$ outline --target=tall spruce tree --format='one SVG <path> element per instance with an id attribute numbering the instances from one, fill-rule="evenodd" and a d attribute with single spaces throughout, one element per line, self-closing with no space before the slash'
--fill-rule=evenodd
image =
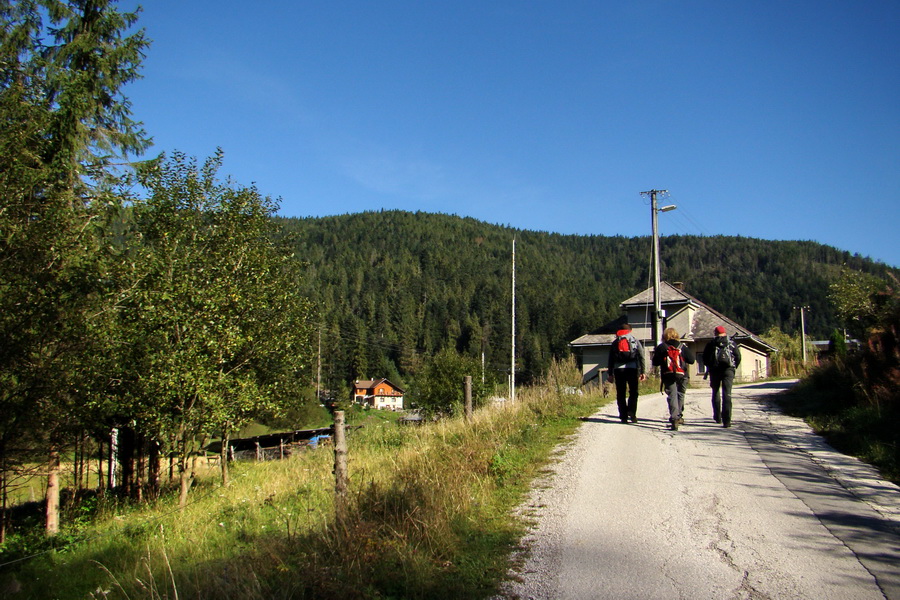
<path id="1" fill-rule="evenodd" d="M 103 312 L 98 305 L 106 297 L 101 250 L 97 228 L 110 200 L 97 190 L 110 177 L 111 157 L 143 151 L 149 143 L 139 125 L 131 119 L 130 106 L 120 90 L 136 78 L 147 42 L 142 31 L 129 34 L 137 13 L 120 13 L 110 0 L 0 0 L 0 122 L 3 128 L 0 155 L 0 405 L 0 472 L 5 482 L 13 466 L 11 442 L 39 445 L 49 454 L 46 529 L 51 535 L 58 530 L 59 456 L 77 419 L 75 413 L 89 376 L 82 359 L 90 354 L 92 316 Z"/>

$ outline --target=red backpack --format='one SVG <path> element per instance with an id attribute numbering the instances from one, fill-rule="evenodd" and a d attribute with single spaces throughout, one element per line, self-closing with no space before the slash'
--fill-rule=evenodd
<path id="1" fill-rule="evenodd" d="M 678 375 L 685 375 L 685 363 L 682 354 L 682 343 L 677 346 L 673 346 L 669 345 L 667 349 L 666 366 L 668 372 Z"/>
<path id="2" fill-rule="evenodd" d="M 637 359 L 638 353 L 636 342 L 633 336 L 625 335 L 617 337 L 616 346 L 618 354 L 618 359 L 624 361 L 631 361 Z"/>

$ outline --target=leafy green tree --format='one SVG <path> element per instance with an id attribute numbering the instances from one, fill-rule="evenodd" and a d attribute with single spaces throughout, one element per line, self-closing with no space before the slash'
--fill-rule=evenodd
<path id="1" fill-rule="evenodd" d="M 134 363 L 140 370 L 131 378 L 141 383 L 138 395 L 144 403 L 139 412 L 153 435 L 171 444 L 178 458 L 181 485 L 180 504 L 184 505 L 193 480 L 196 457 L 211 435 L 221 434 L 227 443 L 228 436 L 257 413 L 277 414 L 280 402 L 300 389 L 298 375 L 311 364 L 310 303 L 297 293 L 300 282 L 299 264 L 291 251 L 275 241 L 272 217 L 278 203 L 255 190 L 217 179 L 222 159 L 221 151 L 201 165 L 179 153 L 159 160 L 140 171 L 140 181 L 149 191 L 148 199 L 134 205 L 135 223 L 142 236 L 141 263 L 145 266 L 123 320 L 128 339 L 139 340 L 141 354 Z"/>
<path id="2" fill-rule="evenodd" d="M 845 268 L 841 270 L 840 277 L 830 285 L 829 299 L 834 306 L 837 316 L 845 322 L 856 337 L 864 337 L 868 329 L 875 325 L 883 316 L 884 310 L 887 305 L 886 299 L 890 296 L 887 281 L 874 275 L 852 271 Z"/>
<path id="3" fill-rule="evenodd" d="M 435 355 L 426 359 L 414 378 L 409 394 L 412 405 L 428 414 L 460 414 L 465 402 L 463 384 L 465 376 L 472 376 L 472 392 L 473 406 L 477 406 L 484 402 L 493 382 L 481 383 L 481 365 L 476 359 L 460 354 L 450 348 L 446 348 Z"/>
<path id="4" fill-rule="evenodd" d="M 109 296 L 103 275 L 103 257 L 98 234 L 107 205 L 115 200 L 98 185 L 110 182 L 111 156 L 140 152 L 149 144 L 138 124 L 130 118 L 130 107 L 120 90 L 136 78 L 146 43 L 142 32 L 127 33 L 136 20 L 136 13 L 119 13 L 109 0 L 61 1 L 0 1 L 0 158 L 0 305 L 0 379 L 0 467 L 5 475 L 10 440 L 29 440 L 49 454 L 46 529 L 51 535 L 58 530 L 60 452 L 78 422 L 83 395 L 94 383 L 85 362 L 96 350 L 92 332 L 94 316 L 105 313 L 103 303 Z"/>

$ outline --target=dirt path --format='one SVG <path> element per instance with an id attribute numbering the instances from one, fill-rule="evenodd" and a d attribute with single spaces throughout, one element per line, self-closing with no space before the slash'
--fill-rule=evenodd
<path id="1" fill-rule="evenodd" d="M 580 599 L 667 598 L 837 599 L 900 598 L 900 488 L 882 481 L 870 467 L 833 451 L 800 420 L 786 417 L 760 399 L 788 383 L 736 387 L 733 426 L 728 430 L 712 422 L 708 388 L 688 391 L 685 414 L 686 423 L 677 433 L 667 430 L 666 404 L 660 394 L 641 397 L 636 426 L 619 424 L 614 401 L 586 421 L 570 444 L 564 446 L 551 475 L 537 485 L 522 510 L 535 518 L 535 526 L 526 539 L 519 581 L 506 587 L 504 598 Z"/>

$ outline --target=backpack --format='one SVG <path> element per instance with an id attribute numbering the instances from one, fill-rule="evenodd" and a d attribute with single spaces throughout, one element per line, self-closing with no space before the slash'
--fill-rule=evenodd
<path id="1" fill-rule="evenodd" d="M 716 355 L 715 353 L 716 366 L 721 369 L 734 368 L 736 365 L 733 347 L 733 343 L 729 340 L 728 343 L 723 346 L 716 345 Z"/>
<path id="2" fill-rule="evenodd" d="M 682 354 L 682 345 L 680 344 L 677 346 L 667 346 L 666 366 L 667 372 L 677 375 L 685 375 L 685 363 Z"/>
<path id="3" fill-rule="evenodd" d="M 628 362 L 638 359 L 638 354 L 636 339 L 632 336 L 619 336 L 614 344 L 620 361 Z"/>

